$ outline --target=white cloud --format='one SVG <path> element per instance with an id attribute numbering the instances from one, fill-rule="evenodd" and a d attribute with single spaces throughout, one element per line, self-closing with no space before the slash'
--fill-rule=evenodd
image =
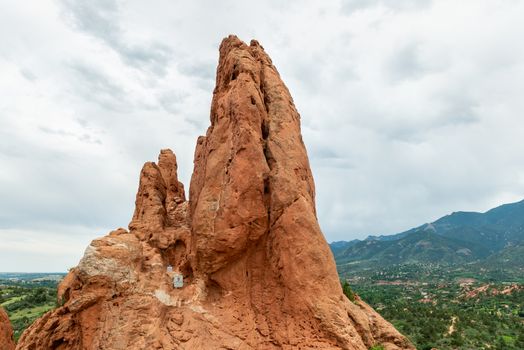
<path id="1" fill-rule="evenodd" d="M 141 164 L 156 157 L 159 149 L 169 147 L 177 153 L 182 180 L 188 187 L 196 136 L 204 134 L 209 122 L 209 108 L 220 40 L 232 32 L 247 42 L 254 37 L 264 45 L 291 91 L 302 118 L 304 136 L 316 180 L 319 220 L 329 241 L 401 231 L 456 210 L 481 210 L 524 197 L 524 145 L 519 140 L 523 134 L 524 46 L 522 42 L 524 3 L 517 1 L 335 1 L 331 2 L 179 1 L 40 1 L 29 7 L 17 1 L 1 0 L 0 25 L 0 211 L 1 256 L 12 258 L 12 270 L 38 258 L 27 255 L 17 259 L 15 250 L 38 249 L 38 241 L 55 246 L 57 264 L 42 260 L 42 269 L 52 270 L 76 264 L 86 242 L 130 221 Z M 64 244 L 52 232 L 37 227 L 60 227 L 71 233 Z"/>
<path id="2" fill-rule="evenodd" d="M 101 228 L 93 229 L 72 225 L 62 226 L 34 227 L 27 229 L 0 229 L 0 272 L 63 272 L 77 265 L 85 249 L 93 238 Z"/>

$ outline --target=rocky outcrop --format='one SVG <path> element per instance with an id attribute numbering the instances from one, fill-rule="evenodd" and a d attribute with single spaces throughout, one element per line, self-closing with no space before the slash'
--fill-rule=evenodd
<path id="1" fill-rule="evenodd" d="M 62 306 L 40 318 L 22 336 L 17 349 L 364 349 L 379 343 L 387 349 L 413 349 L 408 341 L 360 299 L 354 304 L 343 295 L 332 255 L 318 225 L 315 209 L 315 189 L 307 155 L 300 132 L 300 118 L 289 93 L 262 47 L 254 40 L 249 46 L 231 35 L 222 42 L 211 111 L 211 124 L 205 136 L 198 138 L 188 202 L 185 198 L 183 185 L 177 180 L 177 164 L 175 156 L 170 150 L 161 150 L 158 164 L 146 163 L 141 172 L 135 212 L 128 230 L 120 229 L 92 242 L 78 266 L 71 271 L 60 285 L 59 296 Z M 183 288 L 175 288 L 172 281 L 175 276 L 183 276 Z"/>
<path id="2" fill-rule="evenodd" d="M 15 345 L 13 335 L 13 330 L 10 322 L 8 316 L 4 310 L 0 306 L 0 349 L 5 350 L 15 350 Z"/>

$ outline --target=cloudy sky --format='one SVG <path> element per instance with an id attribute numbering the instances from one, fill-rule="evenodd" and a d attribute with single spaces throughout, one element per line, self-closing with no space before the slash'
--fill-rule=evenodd
<path id="1" fill-rule="evenodd" d="M 319 220 L 328 241 L 362 238 L 368 235 L 396 233 L 458 210 L 484 211 L 499 204 L 524 199 L 524 12 L 524 1 L 341 0 L 337 1 L 133 1 L 99 0 L 32 1 L 0 0 L 0 271 L 64 271 L 77 264 L 88 242 L 112 229 L 126 226 L 131 218 L 140 168 L 145 161 L 155 160 L 160 148 L 172 148 L 178 156 L 181 180 L 188 186 L 196 137 L 204 133 L 209 123 L 209 111 L 220 40 L 232 32 L 244 40 L 258 39 L 268 52 L 291 91 L 302 118 L 302 129 L 316 181 Z"/>

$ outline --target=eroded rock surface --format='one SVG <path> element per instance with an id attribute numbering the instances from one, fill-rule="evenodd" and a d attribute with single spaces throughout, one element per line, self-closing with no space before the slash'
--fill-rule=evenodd
<path id="1" fill-rule="evenodd" d="M 8 316 L 2 307 L 0 307 L 0 349 L 5 350 L 11 350 L 15 349 L 15 345 L 13 335 L 13 330 L 10 322 Z"/>
<path id="2" fill-rule="evenodd" d="M 248 46 L 233 35 L 222 41 L 211 110 L 211 124 L 205 136 L 198 139 L 188 202 L 185 197 L 183 185 L 177 180 L 177 164 L 175 156 L 170 150 L 161 150 L 158 163 L 146 163 L 141 172 L 135 212 L 128 230 L 120 229 L 92 242 L 78 266 L 69 273 L 59 287 L 59 298 L 63 305 L 35 322 L 22 336 L 17 349 L 367 349 L 374 344 L 383 344 L 386 349 L 413 349 L 408 341 L 364 302 L 352 303 L 343 295 L 332 255 L 318 225 L 315 209 L 315 189 L 307 155 L 300 132 L 300 118 L 289 93 L 262 47 L 255 40 Z M 173 276 L 178 273 L 184 276 L 184 288 L 173 288 Z"/>

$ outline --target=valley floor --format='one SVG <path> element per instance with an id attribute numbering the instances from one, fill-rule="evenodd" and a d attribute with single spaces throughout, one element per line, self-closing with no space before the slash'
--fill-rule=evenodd
<path id="1" fill-rule="evenodd" d="M 367 269 L 352 273 L 346 270 L 344 277 L 359 296 L 373 307 L 384 317 L 395 325 L 399 331 L 408 336 L 419 350 L 428 350 L 434 348 L 441 350 L 462 349 L 498 349 L 511 350 L 524 349 L 524 283 L 513 279 L 508 281 L 485 279 L 481 273 L 476 276 L 471 271 L 455 270 L 440 266 L 406 265 L 383 268 Z"/>
<path id="2" fill-rule="evenodd" d="M 57 279 L 54 275 L 47 279 L 44 274 L 22 274 L 15 277 L 11 274 L 8 276 L 0 275 L 0 304 L 6 311 L 10 319 L 14 332 L 15 340 L 17 340 L 25 329 L 35 320 L 48 311 L 56 307 L 56 291 Z"/>

